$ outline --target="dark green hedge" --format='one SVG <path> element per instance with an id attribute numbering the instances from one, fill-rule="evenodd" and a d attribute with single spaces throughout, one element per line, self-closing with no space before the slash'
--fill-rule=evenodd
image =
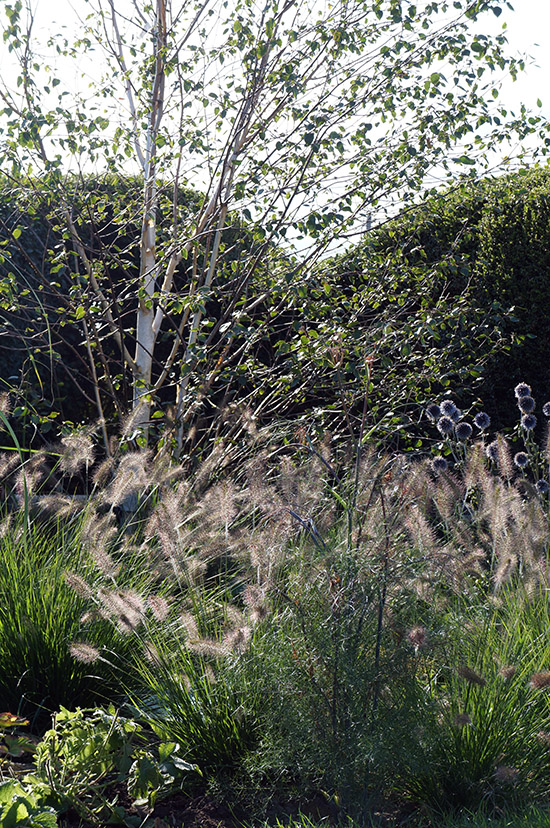
<path id="1" fill-rule="evenodd" d="M 378 434 L 391 443 L 412 446 L 427 429 L 420 419 L 422 405 L 431 398 L 453 394 L 464 408 L 481 401 L 499 427 L 513 425 L 516 413 L 510 390 L 520 379 L 530 383 L 541 400 L 550 397 L 550 362 L 546 356 L 550 332 L 546 309 L 550 304 L 549 169 L 537 169 L 462 186 L 402 215 L 367 235 L 355 249 L 307 270 L 298 259 L 272 249 L 237 305 L 234 346 L 217 374 L 200 417 L 201 429 L 228 404 L 241 403 L 261 411 L 260 422 L 282 417 L 291 427 L 343 431 L 361 415 L 368 364 L 373 369 L 369 393 L 369 423 L 380 422 Z M 56 217 L 55 189 L 43 180 L 18 188 L 5 180 L 0 188 L 0 230 L 6 258 L 0 265 L 1 308 L 0 371 L 4 381 L 21 387 L 21 393 L 44 417 L 59 412 L 58 420 L 80 421 L 95 416 L 81 390 L 92 396 L 91 380 L 80 354 L 82 337 L 71 311 L 71 272 L 75 267 L 67 237 Z M 99 263 L 106 288 L 118 303 L 122 283 L 129 301 L 118 308 L 131 319 L 135 302 L 131 286 L 137 275 L 137 222 L 142 184 L 140 180 L 108 177 L 73 181 L 73 211 L 91 253 Z M 225 233 L 221 272 L 207 303 L 207 317 L 214 320 L 229 299 L 242 261 L 260 247 L 261 235 L 233 216 Z M 171 190 L 161 193 L 159 224 L 167 239 L 171 220 Z M 181 211 L 196 205 L 201 195 L 181 190 Z M 120 393 L 126 402 L 130 396 L 128 377 L 120 364 Z M 246 301 L 260 293 L 265 297 L 252 313 L 244 312 Z M 184 263 L 177 277 L 183 290 L 189 277 Z M 211 359 L 224 350 L 225 338 L 214 343 Z M 157 402 L 160 411 L 170 403 L 169 389 Z M 200 387 L 203 362 L 197 369 L 196 388 Z M 17 339 L 26 334 L 25 348 Z M 109 356 L 116 363 L 116 348 Z"/>

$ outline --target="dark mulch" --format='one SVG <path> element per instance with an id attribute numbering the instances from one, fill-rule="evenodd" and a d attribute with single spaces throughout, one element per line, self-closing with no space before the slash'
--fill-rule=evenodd
<path id="1" fill-rule="evenodd" d="M 173 795 L 173 796 L 157 804 L 151 817 L 154 821 L 154 828 L 240 828 L 243 824 L 242 819 L 237 819 L 226 806 L 217 802 L 205 795 L 192 798 L 184 795 Z"/>

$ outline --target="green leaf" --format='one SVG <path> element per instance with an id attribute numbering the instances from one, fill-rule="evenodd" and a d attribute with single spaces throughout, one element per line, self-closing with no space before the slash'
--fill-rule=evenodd
<path id="1" fill-rule="evenodd" d="M 462 156 L 452 159 L 457 163 L 467 165 L 475 165 L 475 160 L 466 155 L 462 155 Z"/>

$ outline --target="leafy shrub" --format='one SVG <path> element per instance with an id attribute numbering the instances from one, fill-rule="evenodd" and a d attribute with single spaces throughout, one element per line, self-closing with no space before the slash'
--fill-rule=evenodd
<path id="1" fill-rule="evenodd" d="M 117 783 L 122 783 L 133 804 L 152 808 L 156 800 L 181 787 L 184 778 L 196 772 L 197 768 L 181 759 L 178 744 L 166 742 L 152 746 L 142 726 L 129 718 L 122 717 L 111 706 L 108 711 L 99 709 L 85 711 L 78 709 L 72 712 L 62 708 L 55 718 L 53 728 L 47 732 L 37 748 L 36 773 L 25 778 L 42 799 L 62 813 L 72 807 L 81 818 L 99 826 L 108 821 L 125 821 L 127 802 L 118 802 Z"/>

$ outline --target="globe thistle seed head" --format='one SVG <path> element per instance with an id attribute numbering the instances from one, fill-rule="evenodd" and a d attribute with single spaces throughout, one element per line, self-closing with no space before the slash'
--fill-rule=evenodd
<path id="1" fill-rule="evenodd" d="M 437 473 L 446 471 L 448 467 L 447 461 L 444 457 L 438 456 L 432 459 L 431 463 L 431 467 L 433 471 Z"/>
<path id="2" fill-rule="evenodd" d="M 522 469 L 526 468 L 529 463 L 529 459 L 528 455 L 524 452 L 519 452 L 514 455 L 513 461 L 517 468 Z"/>
<path id="3" fill-rule="evenodd" d="M 545 417 L 550 418 L 550 402 L 546 402 L 542 407 L 542 411 Z"/>
<path id="4" fill-rule="evenodd" d="M 452 421 L 453 419 L 454 423 L 458 423 L 460 420 L 462 416 L 462 412 L 459 408 L 455 408 L 451 415 L 450 414 Z"/>
<path id="5" fill-rule="evenodd" d="M 483 431 L 490 427 L 490 419 L 489 415 L 485 412 L 480 412 L 475 415 L 474 420 L 476 427 Z"/>
<path id="6" fill-rule="evenodd" d="M 440 408 L 441 414 L 448 417 L 452 417 L 453 413 L 457 410 L 457 408 L 453 400 L 449 399 L 441 401 Z"/>
<path id="7" fill-rule="evenodd" d="M 499 454 L 497 441 L 496 440 L 486 446 L 485 452 L 487 457 L 492 461 L 497 462 L 498 460 L 498 454 Z"/>
<path id="8" fill-rule="evenodd" d="M 450 435 L 453 431 L 454 427 L 454 423 L 452 419 L 448 416 L 442 416 L 437 423 L 437 427 L 440 433 L 444 436 Z"/>
<path id="9" fill-rule="evenodd" d="M 539 494 L 544 495 L 549 492 L 550 486 L 548 482 L 544 479 L 541 479 L 536 482 L 535 487 Z"/>
<path id="10" fill-rule="evenodd" d="M 524 383 L 520 383 L 515 387 L 514 392 L 515 396 L 518 398 L 525 396 L 531 396 L 531 388 L 528 384 Z"/>
<path id="11" fill-rule="evenodd" d="M 428 418 L 433 422 L 437 421 L 441 415 L 441 411 L 439 405 L 432 403 L 427 406 L 425 412 Z"/>
<path id="12" fill-rule="evenodd" d="M 455 430 L 456 436 L 460 441 L 464 442 L 470 438 L 472 434 L 472 427 L 467 421 L 462 421 L 456 424 Z"/>
<path id="13" fill-rule="evenodd" d="M 531 396 L 527 395 L 518 398 L 517 401 L 518 408 L 525 414 L 529 414 L 533 412 L 535 408 L 535 399 Z"/>
<path id="14" fill-rule="evenodd" d="M 537 423 L 537 417 L 533 414 L 524 414 L 521 418 L 521 427 L 527 431 L 532 431 L 535 427 Z"/>

